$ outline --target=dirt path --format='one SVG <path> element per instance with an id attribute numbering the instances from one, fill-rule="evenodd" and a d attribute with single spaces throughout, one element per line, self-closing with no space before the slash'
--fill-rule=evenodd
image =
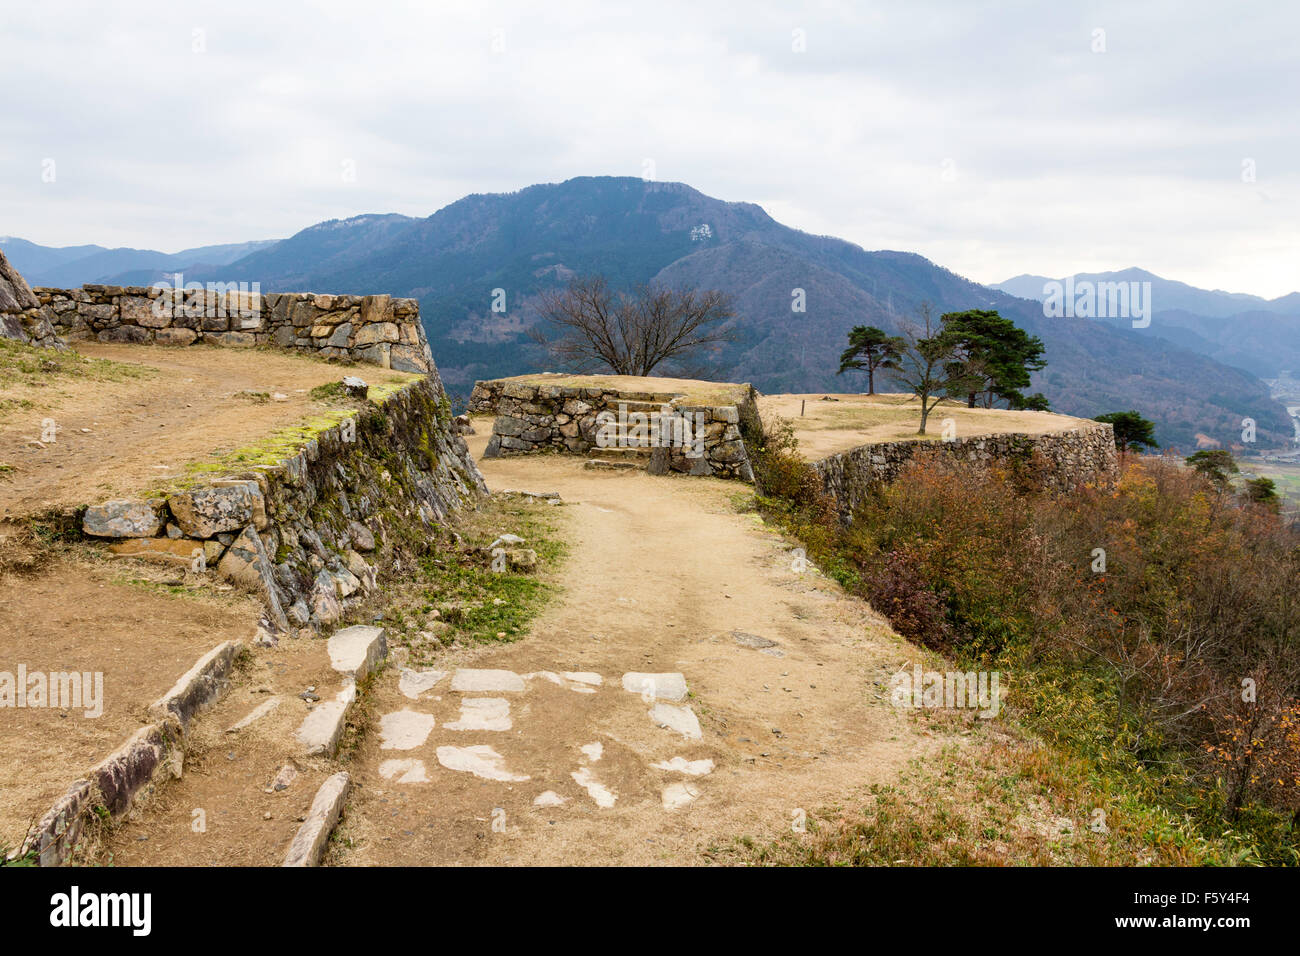
<path id="1" fill-rule="evenodd" d="M 3 476 L 0 516 L 15 517 L 49 508 L 70 508 L 136 493 L 162 478 L 182 474 L 186 465 L 266 439 L 278 428 L 309 420 L 324 408 L 308 394 L 316 386 L 338 381 L 346 373 L 340 366 L 289 353 L 205 347 L 174 348 L 79 343 L 74 347 L 83 355 L 125 364 L 135 373 L 119 377 L 38 377 L 0 382 L 0 460 L 14 469 Z M 406 380 L 417 376 L 367 367 L 363 376 L 372 383 Z M 54 441 L 41 441 L 47 418 L 55 423 Z"/>
<path id="2" fill-rule="evenodd" d="M 447 673 L 416 676 L 391 667 L 374 690 L 372 730 L 350 768 L 358 786 L 336 844 L 333 862 L 352 865 L 511 864 L 685 864 L 709 862 L 704 852 L 745 834 L 768 838 L 789 830 L 799 812 L 844 798 L 861 785 L 892 779 L 903 763 L 937 744 L 888 704 L 883 683 L 916 653 L 890 632 L 870 609 L 812 571 L 798 574 L 790 546 L 732 503 L 746 487 L 718 480 L 587 471 L 576 459 L 547 456 L 480 462 L 490 487 L 560 492 L 572 552 L 558 579 L 564 589 L 526 637 L 515 644 L 465 652 L 436 666 Z M 690 692 L 679 701 L 665 678 L 650 695 L 639 678 L 624 690 L 625 673 L 682 674 Z M 680 720 L 683 733 L 656 724 Z"/>
<path id="3" fill-rule="evenodd" d="M 23 706 L 0 706 L 0 848 L 19 846 L 27 831 L 73 783 L 150 720 L 146 709 L 206 652 L 224 640 L 248 640 L 262 607 L 251 597 L 193 575 L 185 576 L 196 589 L 181 596 L 159 582 L 183 577 L 176 572 L 88 555 L 62 558 L 31 578 L 0 575 L 0 669 L 14 680 L 22 667 L 28 676 L 37 675 L 46 697 Z M 73 673 L 85 679 L 75 687 L 81 706 L 66 706 L 74 687 L 56 695 L 54 675 Z"/>
<path id="4" fill-rule="evenodd" d="M 22 673 L 49 682 L 49 675 L 75 672 L 103 684 L 96 708 L 54 706 L 51 700 L 0 707 L 0 849 L 11 847 L 68 787 L 148 720 L 147 707 L 209 650 L 225 640 L 251 640 L 262 606 L 208 575 L 110 558 L 88 547 L 23 577 L 5 576 L 24 516 L 50 508 L 70 509 L 119 496 L 137 497 L 162 478 L 184 474 L 187 465 L 263 441 L 279 428 L 309 421 L 330 408 L 310 396 L 312 387 L 341 380 L 345 369 L 300 355 L 210 347 L 174 348 L 77 343 L 79 354 L 116 363 L 0 369 L 0 493 L 0 686 Z M 227 761 L 221 735 L 228 723 L 196 744 L 190 757 L 198 783 L 217 759 L 237 766 L 239 786 L 183 791 L 182 833 L 191 834 L 191 810 L 212 808 L 214 833 L 251 801 L 260 800 L 278 752 L 261 744 L 265 729 L 248 734 L 240 758 Z M 223 705 L 229 710 L 291 687 L 293 694 L 330 673 L 323 646 L 307 645 L 283 656 L 276 666 L 241 682 L 250 686 Z M 278 862 L 297 822 L 276 819 L 283 800 L 255 815 L 273 811 L 263 856 L 236 857 L 233 862 Z M 160 838 L 157 862 L 195 862 L 194 844 Z M 152 862 L 147 839 L 112 848 L 122 862 Z M 368 367 L 358 373 L 374 384 L 408 380 L 417 376 Z M 54 441 L 40 442 L 45 419 L 55 422 Z"/>

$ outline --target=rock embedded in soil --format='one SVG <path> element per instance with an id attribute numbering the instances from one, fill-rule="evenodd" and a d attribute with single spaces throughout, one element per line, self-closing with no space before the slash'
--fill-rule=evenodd
<path id="1" fill-rule="evenodd" d="M 374 551 L 376 544 L 374 534 L 369 528 L 357 521 L 352 521 L 348 526 L 348 533 L 354 548 L 359 551 L 366 552 Z"/>
<path id="2" fill-rule="evenodd" d="M 760 649 L 771 648 L 777 646 L 777 642 L 771 640 L 754 634 L 738 630 L 734 630 L 732 633 L 733 638 L 737 644 L 754 649 Z"/>
<path id="3" fill-rule="evenodd" d="M 536 552 L 532 549 L 512 549 L 506 552 L 507 563 L 510 569 L 515 571 L 530 572 L 536 570 L 538 562 Z"/>
<path id="4" fill-rule="evenodd" d="M 687 686 L 684 676 L 680 673 L 652 673 L 631 672 L 623 674 L 622 685 L 625 691 L 642 695 L 647 699 L 678 701 L 685 700 L 687 693 Z"/>
<path id="5" fill-rule="evenodd" d="M 169 496 L 167 503 L 177 523 L 186 536 L 203 539 L 213 537 L 222 532 L 234 532 L 250 524 L 266 525 L 265 503 L 256 480 L 228 480 Z"/>
<path id="6" fill-rule="evenodd" d="M 332 668 L 344 675 L 357 680 L 363 680 L 386 658 L 388 651 L 384 628 L 370 625 L 357 625 L 337 631 L 329 638 L 327 646 Z"/>
<path id="7" fill-rule="evenodd" d="M 702 739 L 702 733 L 697 717 L 689 707 L 681 707 L 669 704 L 658 703 L 648 712 L 652 721 L 658 726 L 675 731 L 690 739 Z"/>
<path id="8" fill-rule="evenodd" d="M 462 772 L 467 772 L 484 779 L 506 782 L 522 782 L 531 779 L 528 775 L 513 774 L 505 768 L 503 757 L 488 745 L 475 745 L 465 747 L 441 746 L 437 748 L 437 756 L 440 764 L 447 769 Z"/>
<path id="9" fill-rule="evenodd" d="M 163 524 L 157 507 L 149 502 L 115 499 L 88 508 L 83 517 L 83 532 L 90 536 L 116 538 L 151 538 L 158 534 Z"/>
<path id="10" fill-rule="evenodd" d="M 435 718 L 431 715 L 407 709 L 385 715 L 380 719 L 381 749 L 390 750 L 411 750 L 421 746 L 426 742 L 435 725 Z"/>

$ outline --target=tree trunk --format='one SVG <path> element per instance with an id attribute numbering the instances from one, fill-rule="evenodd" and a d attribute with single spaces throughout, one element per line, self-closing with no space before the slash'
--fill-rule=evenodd
<path id="1" fill-rule="evenodd" d="M 874 367 L 869 364 L 868 367 L 868 396 L 874 395 Z"/>

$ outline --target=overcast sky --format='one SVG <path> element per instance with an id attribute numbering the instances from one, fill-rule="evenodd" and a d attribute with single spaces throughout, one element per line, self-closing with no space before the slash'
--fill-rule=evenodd
<path id="1" fill-rule="evenodd" d="M 1300 289 L 1300 3 L 1280 2 L 806 3 L 550 0 L 546 3 L 229 0 L 214 2 L 7 2 L 0 11 L 3 134 L 0 138 L 0 232 L 49 245 L 94 244 L 164 249 L 287 236 L 317 221 L 369 212 L 427 215 L 468 193 L 507 191 L 581 175 L 630 175 L 685 182 L 716 198 L 757 202 L 783 224 L 877 248 L 912 250 L 977 281 L 1139 266 L 1199 286 L 1275 296 Z"/>

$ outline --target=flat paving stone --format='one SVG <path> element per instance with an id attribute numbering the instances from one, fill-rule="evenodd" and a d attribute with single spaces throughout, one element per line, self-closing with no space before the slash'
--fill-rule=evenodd
<path id="1" fill-rule="evenodd" d="M 689 776 L 699 776 L 706 775 L 712 772 L 714 768 L 714 761 L 710 759 L 705 759 L 689 761 L 679 755 L 669 760 L 651 764 L 653 768 L 667 771 L 683 773 Z"/>
<path id="2" fill-rule="evenodd" d="M 356 684 L 348 684 L 335 698 L 318 705 L 305 718 L 296 732 L 296 738 L 308 755 L 332 755 L 342 734 L 348 711 L 356 697 Z"/>
<path id="3" fill-rule="evenodd" d="M 407 709 L 384 715 L 380 719 L 381 749 L 394 750 L 411 750 L 423 745 L 427 740 L 435 724 L 435 718 L 431 715 Z"/>
<path id="4" fill-rule="evenodd" d="M 691 739 L 702 739 L 702 733 L 697 717 L 689 707 L 678 706 L 661 703 L 657 703 L 648 713 L 652 721 L 658 726 L 667 728 L 678 732 Z"/>
<path id="5" fill-rule="evenodd" d="M 602 681 L 601 675 L 595 674 L 567 672 L 563 674 L 550 671 L 539 671 L 523 675 L 526 680 L 541 679 L 575 692 L 588 694 L 597 692 L 590 678 L 595 677 L 594 684 L 598 686 Z"/>
<path id="6" fill-rule="evenodd" d="M 468 698 L 461 701 L 459 719 L 443 724 L 444 729 L 456 731 L 505 731 L 511 729 L 512 723 L 509 712 L 511 703 L 505 698 Z"/>
<path id="7" fill-rule="evenodd" d="M 734 641 L 739 645 L 755 649 L 761 649 L 776 647 L 778 643 L 762 636 L 739 630 L 733 630 L 732 635 Z"/>
<path id="8" fill-rule="evenodd" d="M 437 748 L 437 756 L 440 764 L 447 769 L 462 772 L 467 772 L 484 779 L 505 782 L 522 782 L 530 779 L 529 775 L 520 775 L 509 772 L 504 766 L 504 758 L 488 745 L 475 745 L 466 747 L 442 746 Z"/>
<path id="9" fill-rule="evenodd" d="M 595 803 L 602 808 L 608 808 L 613 807 L 617 799 L 617 795 L 600 782 L 590 770 L 585 767 L 571 773 L 571 776 L 576 783 L 584 788 Z"/>
<path id="10" fill-rule="evenodd" d="M 689 805 L 699 796 L 699 790 L 687 783 L 678 782 L 669 785 L 662 790 L 662 808 L 667 811 L 673 811 Z"/>
<path id="11" fill-rule="evenodd" d="M 409 669 L 403 669 L 399 678 L 399 689 L 402 694 L 410 699 L 419 699 L 420 695 L 428 692 L 447 676 L 447 671 L 431 670 L 417 671 Z"/>
<path id="12" fill-rule="evenodd" d="M 424 783 L 428 782 L 427 770 L 424 761 L 416 758 L 401 758 L 382 761 L 379 767 L 380 777 L 402 784 Z"/>
<path id="13" fill-rule="evenodd" d="M 687 686 L 684 676 L 680 673 L 652 673 L 631 672 L 623 674 L 622 685 L 625 691 L 641 695 L 646 699 L 678 701 L 685 700 L 687 693 Z"/>
<path id="14" fill-rule="evenodd" d="M 226 733 L 236 733 L 246 728 L 275 710 L 280 705 L 281 699 L 277 696 L 272 696 L 251 711 L 228 729 Z"/>

